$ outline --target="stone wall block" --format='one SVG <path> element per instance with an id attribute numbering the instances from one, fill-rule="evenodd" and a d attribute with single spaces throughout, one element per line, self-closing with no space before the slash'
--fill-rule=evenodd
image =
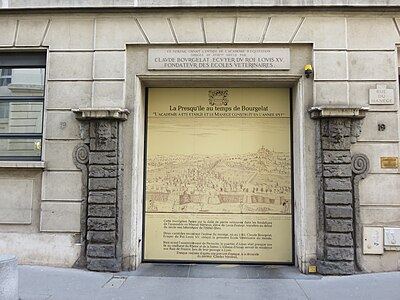
<path id="1" fill-rule="evenodd" d="M 324 181 L 324 186 L 325 190 L 330 191 L 337 191 L 341 190 L 348 191 L 352 190 L 351 179 L 349 178 L 325 178 Z"/>
<path id="2" fill-rule="evenodd" d="M 115 52 L 109 51 L 96 51 L 94 55 L 95 62 L 94 63 L 94 79 L 124 79 L 125 63 L 125 51 L 119 51 Z"/>
<path id="3" fill-rule="evenodd" d="M 114 243 L 116 238 L 116 232 L 114 231 L 88 231 L 87 235 L 87 239 L 89 243 Z"/>
<path id="4" fill-rule="evenodd" d="M 330 275 L 334 274 L 341 275 L 349 275 L 354 273 L 355 271 L 354 266 L 354 262 L 348 261 L 317 261 L 317 267 L 318 273 L 325 275 Z"/>
<path id="5" fill-rule="evenodd" d="M 351 138 L 348 136 L 344 136 L 337 140 L 336 137 L 322 137 L 322 149 L 325 150 L 345 150 L 350 148 L 351 144 Z"/>
<path id="6" fill-rule="evenodd" d="M 352 173 L 351 165 L 350 164 L 346 164 L 330 165 L 325 164 L 324 166 L 323 164 L 323 176 L 326 177 L 351 177 Z"/>
<path id="7" fill-rule="evenodd" d="M 87 223 L 87 227 L 89 231 L 92 230 L 97 230 L 101 231 L 106 230 L 112 230 L 112 231 L 116 230 L 116 219 L 114 218 L 97 218 L 89 217 Z"/>
<path id="8" fill-rule="evenodd" d="M 100 191 L 111 190 L 116 188 L 116 178 L 90 178 L 89 181 L 89 189 L 93 191 Z"/>
<path id="9" fill-rule="evenodd" d="M 396 68 L 391 67 L 397 64 L 396 60 L 395 51 L 355 51 L 353 52 L 348 52 L 349 72 L 349 80 L 373 80 L 377 81 L 384 80 L 396 80 Z M 380 64 L 382 66 L 380 68 L 376 68 L 375 66 Z M 380 62 L 386 62 L 383 64 Z"/>
<path id="10" fill-rule="evenodd" d="M 119 261 L 115 258 L 90 258 L 90 256 L 87 260 L 87 266 L 88 270 L 94 271 L 105 272 L 117 272 L 121 270 L 121 265 Z"/>
<path id="11" fill-rule="evenodd" d="M 114 139 L 110 139 L 101 143 L 97 140 L 95 139 L 91 139 L 90 142 L 90 149 L 96 151 L 116 151 L 117 149 L 117 141 Z"/>
<path id="12" fill-rule="evenodd" d="M 92 165 L 116 165 L 117 163 L 117 155 L 116 151 L 112 151 L 110 152 L 91 152 L 89 158 L 89 164 Z"/>
<path id="13" fill-rule="evenodd" d="M 321 123 L 322 127 L 321 128 L 321 132 L 323 137 L 332 137 L 333 141 L 337 141 L 341 138 L 350 136 L 351 132 L 351 123 L 350 119 L 338 118 L 326 118 L 328 119 L 323 119 Z"/>
<path id="14" fill-rule="evenodd" d="M 87 255 L 90 257 L 107 258 L 111 258 L 115 256 L 115 248 L 114 244 L 107 245 L 95 244 L 89 244 L 87 247 Z"/>
<path id="15" fill-rule="evenodd" d="M 323 151 L 323 163 L 328 164 L 350 164 L 351 160 L 351 154 L 349 150 L 345 151 Z"/>
<path id="16" fill-rule="evenodd" d="M 103 166 L 96 165 L 92 166 L 89 166 L 89 177 L 100 177 L 98 178 L 107 177 L 116 177 L 117 175 L 117 166 L 113 165 L 105 165 Z"/>
<path id="17" fill-rule="evenodd" d="M 344 219 L 326 219 L 326 231 L 329 232 L 352 232 L 353 230 L 353 224 L 352 220 Z"/>
<path id="18" fill-rule="evenodd" d="M 329 218 L 341 218 L 348 219 L 353 217 L 353 210 L 351 206 L 326 206 L 325 213 L 326 211 L 326 217 Z"/>
<path id="19" fill-rule="evenodd" d="M 352 193 L 350 192 L 332 192 L 326 191 L 324 194 L 325 205 L 326 204 L 339 204 L 337 205 L 344 204 L 351 204 L 352 202 Z"/>
<path id="20" fill-rule="evenodd" d="M 89 192 L 88 203 L 91 204 L 115 204 L 116 202 L 116 191 L 108 191 L 106 192 Z"/>
<path id="21" fill-rule="evenodd" d="M 353 246 L 354 242 L 353 243 L 353 238 L 351 233 L 327 233 L 326 236 L 326 244 L 330 246 L 349 246 L 349 247 Z"/>
<path id="22" fill-rule="evenodd" d="M 51 201 L 47 202 L 41 202 L 40 223 L 40 231 L 45 232 L 81 232 L 80 216 L 81 210 L 81 202 L 58 202 Z"/>
<path id="23" fill-rule="evenodd" d="M 67 80 L 92 80 L 93 78 L 92 70 L 93 60 L 93 53 L 89 52 L 49 52 L 48 71 L 48 79 Z"/>
<path id="24" fill-rule="evenodd" d="M 115 205 L 95 205 L 91 204 L 93 205 L 89 205 L 88 214 L 89 217 L 116 217 L 116 209 Z"/>
<path id="25" fill-rule="evenodd" d="M 326 256 L 328 260 L 335 261 L 353 261 L 354 259 L 354 249 L 351 247 L 327 247 L 327 254 Z"/>
<path id="26" fill-rule="evenodd" d="M 319 67 L 315 69 L 314 78 L 318 80 L 347 80 L 347 72 L 346 53 L 339 51 L 314 51 L 314 64 Z"/>

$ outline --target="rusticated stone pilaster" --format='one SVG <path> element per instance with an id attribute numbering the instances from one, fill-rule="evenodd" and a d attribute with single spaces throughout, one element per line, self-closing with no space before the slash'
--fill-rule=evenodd
<path id="1" fill-rule="evenodd" d="M 87 152 L 82 169 L 77 163 L 77 165 L 82 171 L 82 176 L 85 186 L 83 203 L 85 208 L 82 212 L 82 259 L 89 270 L 98 271 L 116 272 L 121 270 L 120 234 L 122 225 L 119 221 L 120 211 L 120 202 L 122 190 L 119 188 L 123 173 L 121 158 L 119 134 L 120 121 L 126 120 L 127 111 L 118 109 L 83 109 L 74 111 L 85 126 L 84 148 Z"/>
<path id="2" fill-rule="evenodd" d="M 361 108 L 341 107 L 319 107 L 311 110 L 311 116 L 319 121 L 317 132 L 317 162 L 318 196 L 318 232 L 317 255 L 317 269 L 320 274 L 338 275 L 353 274 L 357 268 L 357 257 L 356 253 L 362 241 L 358 238 L 359 230 L 359 210 L 358 187 L 359 180 L 357 176 L 353 176 L 354 168 L 354 156 L 352 159 L 350 149 L 352 144 L 356 142 L 361 132 L 362 119 L 365 115 L 365 109 Z"/>

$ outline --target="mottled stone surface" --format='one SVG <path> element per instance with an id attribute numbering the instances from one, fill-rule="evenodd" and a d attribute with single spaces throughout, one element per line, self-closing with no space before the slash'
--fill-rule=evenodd
<path id="1" fill-rule="evenodd" d="M 89 176 L 92 177 L 101 177 L 99 178 L 108 177 L 116 177 L 117 175 L 117 166 L 113 165 L 100 166 L 96 165 L 93 165 L 89 167 Z"/>
<path id="2" fill-rule="evenodd" d="M 348 148 L 350 148 L 351 142 L 350 137 L 343 137 L 343 138 L 340 143 L 334 143 L 331 141 L 335 141 L 331 138 L 323 138 L 322 141 L 322 148 L 325 150 L 342 150 Z"/>
<path id="3" fill-rule="evenodd" d="M 352 194 L 350 191 L 342 192 L 337 192 L 325 191 L 324 196 L 325 204 L 339 204 L 337 205 L 344 204 L 351 204 L 352 202 Z"/>
<path id="4" fill-rule="evenodd" d="M 89 178 L 89 190 L 94 191 L 106 191 L 116 189 L 116 186 L 117 182 L 116 178 Z"/>
<path id="5" fill-rule="evenodd" d="M 326 177 L 351 177 L 352 173 L 351 166 L 350 164 L 340 164 L 336 165 L 324 164 L 323 167 L 323 176 Z"/>
<path id="6" fill-rule="evenodd" d="M 116 165 L 117 163 L 117 154 L 114 150 L 113 152 L 91 152 L 89 158 L 89 164 L 92 165 Z"/>
<path id="7" fill-rule="evenodd" d="M 104 192 L 89 192 L 88 202 L 90 203 L 97 204 L 112 204 L 116 203 L 116 191 L 108 191 Z"/>
<path id="8" fill-rule="evenodd" d="M 326 252 L 327 250 L 326 258 L 331 261 L 344 261 L 342 260 L 349 261 L 353 261 L 354 259 L 354 248 L 352 247 L 327 247 Z"/>
<path id="9" fill-rule="evenodd" d="M 330 191 L 348 190 L 352 190 L 351 178 L 325 178 L 324 181 L 324 186 L 325 190 Z"/>
<path id="10" fill-rule="evenodd" d="M 326 244 L 330 246 L 353 246 L 354 241 L 352 236 L 351 233 L 327 233 L 326 236 Z"/>
<path id="11" fill-rule="evenodd" d="M 88 212 L 88 216 L 99 217 L 116 217 L 116 207 L 113 205 L 90 205 L 89 208 Z"/>
<path id="12" fill-rule="evenodd" d="M 113 258 L 115 255 L 115 246 L 112 244 L 89 244 L 87 248 L 87 254 L 89 257 L 108 258 Z"/>
<path id="13" fill-rule="evenodd" d="M 326 211 L 325 211 L 327 219 L 328 218 L 346 218 L 351 219 L 353 216 L 353 210 L 351 206 L 349 205 L 347 206 L 326 206 Z"/>
<path id="14" fill-rule="evenodd" d="M 350 261 L 317 261 L 317 269 L 320 274 L 327 275 L 349 275 L 354 273 L 355 272 L 354 263 Z"/>
<path id="15" fill-rule="evenodd" d="M 87 236 L 87 241 L 90 243 L 114 243 L 115 239 L 116 239 L 116 235 L 115 231 L 88 231 Z"/>
<path id="16" fill-rule="evenodd" d="M 99 231 L 106 230 L 116 230 L 116 222 L 115 218 L 96 218 L 90 217 L 89 219 L 88 217 L 88 222 L 87 226 L 88 230 L 101 230 Z"/>
<path id="17" fill-rule="evenodd" d="M 323 163 L 330 164 L 343 164 L 350 163 L 351 161 L 351 154 L 349 150 L 347 151 L 323 151 Z"/>
<path id="18" fill-rule="evenodd" d="M 121 264 L 119 260 L 115 258 L 96 258 L 88 257 L 87 262 L 87 268 L 92 271 L 96 271 L 103 272 L 107 271 L 110 272 L 116 272 L 120 271 L 121 267 Z"/>
<path id="19" fill-rule="evenodd" d="M 326 231 L 329 232 L 352 232 L 353 228 L 353 224 L 352 220 L 342 219 L 327 219 L 326 222 Z"/>

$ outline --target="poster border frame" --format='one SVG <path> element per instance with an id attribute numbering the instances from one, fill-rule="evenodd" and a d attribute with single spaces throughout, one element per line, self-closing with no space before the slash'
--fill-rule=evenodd
<path id="1" fill-rule="evenodd" d="M 174 88 L 208 88 L 206 87 L 145 87 L 145 107 L 144 130 L 144 152 L 143 156 L 144 160 L 143 169 L 143 194 L 142 217 L 142 225 L 141 254 L 141 263 L 184 264 L 217 264 L 252 265 L 295 265 L 295 228 L 294 199 L 294 173 L 293 168 L 294 164 L 293 159 L 294 159 L 293 148 L 293 88 L 287 88 L 289 91 L 289 108 L 290 122 L 289 127 L 290 147 L 291 187 L 291 229 L 292 233 L 291 250 L 291 262 L 260 262 L 242 261 L 244 262 L 236 261 L 222 261 L 204 260 L 200 261 L 196 260 L 177 260 L 155 259 L 145 259 L 145 249 L 146 205 L 146 188 L 147 168 L 147 164 L 148 116 L 149 89 L 154 88 L 161 88 L 165 89 Z M 255 87 L 241 87 L 239 88 L 250 89 Z M 263 87 L 267 89 L 275 87 Z M 237 87 L 228 87 L 232 89 Z"/>

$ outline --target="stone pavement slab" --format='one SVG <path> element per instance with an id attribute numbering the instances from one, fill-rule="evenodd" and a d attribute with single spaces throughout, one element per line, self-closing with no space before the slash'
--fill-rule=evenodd
<path id="1" fill-rule="evenodd" d="M 297 281 L 307 295 L 309 299 L 321 300 L 330 299 L 375 300 L 400 299 L 400 272 L 389 272 L 385 273 L 364 274 L 348 276 L 328 276 L 319 281 L 309 282 L 311 281 L 297 280 Z"/>
<path id="2" fill-rule="evenodd" d="M 332 299 L 354 299 L 373 300 L 400 299 L 400 272 L 355 275 L 342 277 L 338 276 L 324 277 L 317 275 L 309 275 L 301 274 L 295 267 L 287 266 L 251 266 L 217 265 L 183 265 L 143 264 L 137 271 L 114 273 L 99 273 L 82 270 L 31 266 L 19 266 L 19 292 L 21 300 L 134 300 L 138 299 L 153 300 L 202 300 L 225 299 L 233 300 L 286 299 L 300 300 L 307 299 L 317 300 Z"/>

